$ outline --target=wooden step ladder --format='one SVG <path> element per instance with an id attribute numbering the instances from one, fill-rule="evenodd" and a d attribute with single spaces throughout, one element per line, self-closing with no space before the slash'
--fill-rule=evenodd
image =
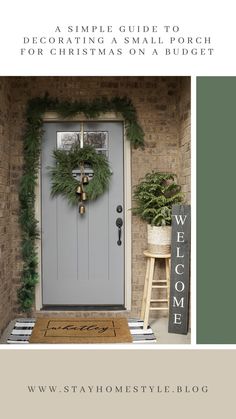
<path id="1" fill-rule="evenodd" d="M 144 322 L 144 329 L 147 329 L 150 311 L 153 310 L 169 310 L 169 300 L 170 278 L 170 262 L 171 254 L 156 254 L 145 250 L 144 255 L 147 259 L 146 275 L 145 277 L 143 297 L 142 304 L 141 314 L 141 318 Z M 155 261 L 159 259 L 165 259 L 165 279 L 160 279 L 154 280 Z M 152 289 L 166 289 L 166 298 L 151 299 Z M 159 304 L 161 303 L 161 306 L 157 306 L 153 307 L 152 304 L 154 303 Z M 166 306 L 162 306 L 163 302 Z"/>

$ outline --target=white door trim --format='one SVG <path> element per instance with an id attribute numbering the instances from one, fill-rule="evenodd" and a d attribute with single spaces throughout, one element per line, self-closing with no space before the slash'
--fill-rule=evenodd
<path id="1" fill-rule="evenodd" d="M 131 204 L 131 145 L 129 140 L 128 142 L 126 138 L 125 125 L 124 128 L 124 209 L 125 231 L 125 310 L 131 310 L 131 259 L 132 255 L 131 242 L 131 210 L 130 212 Z M 113 113 L 107 113 L 95 119 L 85 119 L 84 116 L 79 114 L 69 119 L 64 119 L 54 112 L 46 112 L 43 118 L 43 122 L 72 122 L 105 121 L 116 122 L 120 121 L 124 123 L 124 119 Z M 36 311 L 42 310 L 42 288 L 41 265 L 41 237 L 37 244 L 37 249 L 39 265 L 38 272 L 40 278 L 35 290 L 35 307 Z M 38 179 L 36 189 L 35 212 L 36 217 L 39 222 L 39 228 L 41 232 L 41 187 L 40 183 L 41 175 L 41 167 L 38 174 Z"/>

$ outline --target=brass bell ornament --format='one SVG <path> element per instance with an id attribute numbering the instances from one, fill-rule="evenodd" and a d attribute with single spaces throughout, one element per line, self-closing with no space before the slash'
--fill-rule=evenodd
<path id="1" fill-rule="evenodd" d="M 81 204 L 80 206 L 79 204 L 79 214 L 83 215 L 85 212 L 85 206 Z"/>
<path id="2" fill-rule="evenodd" d="M 87 200 L 87 196 L 86 192 L 82 192 L 81 197 L 82 201 L 86 201 Z"/>
<path id="3" fill-rule="evenodd" d="M 85 185 L 89 183 L 89 177 L 86 175 L 85 174 L 82 178 L 82 183 Z"/>
<path id="4" fill-rule="evenodd" d="M 80 195 L 82 193 L 82 189 L 81 185 L 78 185 L 76 190 L 76 194 Z"/>

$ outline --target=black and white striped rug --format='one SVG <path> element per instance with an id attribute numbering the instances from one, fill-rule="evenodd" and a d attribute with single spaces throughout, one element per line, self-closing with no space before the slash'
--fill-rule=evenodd
<path id="1" fill-rule="evenodd" d="M 35 319 L 25 319 L 17 319 L 13 328 L 7 340 L 7 344 L 29 344 L 29 339 L 32 333 L 35 323 Z M 143 330 L 143 321 L 141 320 L 132 319 L 127 321 L 130 329 L 131 336 L 132 334 L 133 343 L 157 343 L 156 338 L 150 326 L 148 326 L 147 330 Z"/>

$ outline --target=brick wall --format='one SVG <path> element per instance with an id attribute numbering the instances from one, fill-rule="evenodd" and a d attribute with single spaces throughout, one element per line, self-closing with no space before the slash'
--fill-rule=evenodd
<path id="1" fill-rule="evenodd" d="M 46 91 L 53 97 L 65 100 L 84 99 L 88 100 L 101 96 L 111 97 L 116 95 L 123 96 L 127 95 L 131 98 L 137 110 L 139 120 L 145 132 L 145 150 L 132 150 L 132 185 L 136 184 L 145 173 L 152 170 L 175 172 L 187 193 L 189 194 L 190 176 L 189 169 L 190 154 L 188 149 L 190 141 L 190 102 L 189 79 L 176 77 L 14 77 L 1 79 L 10 90 L 11 96 L 11 139 L 10 144 L 7 131 L 3 136 L 8 138 L 8 154 L 4 154 L 4 164 L 11 167 L 11 197 L 10 225 L 15 237 L 11 244 L 11 256 L 14 261 L 11 278 L 6 278 L 6 272 L 3 272 L 5 284 L 8 283 L 4 305 L 9 297 L 11 302 L 11 314 L 13 318 L 18 311 L 17 306 L 16 290 L 19 283 L 21 266 L 20 249 L 20 234 L 18 222 L 18 212 L 19 208 L 18 195 L 19 182 L 22 171 L 22 134 L 24 130 L 24 113 L 28 99 L 37 96 L 42 96 Z M 133 216 L 132 229 L 132 316 L 139 316 L 140 312 L 145 270 L 145 263 L 142 253 L 146 246 L 146 224 Z M 4 114 L 8 114 L 9 100 L 3 103 Z M 7 185 L 3 184 L 4 192 Z M 5 117 L 7 125 L 7 115 Z M 5 218 L 3 223 L 5 227 Z"/>
<path id="2" fill-rule="evenodd" d="M 10 203 L 11 191 L 10 164 L 10 112 L 10 90 L 8 81 L 4 78 L 0 78 L 0 335 L 4 328 L 11 319 L 12 313 L 12 263 L 11 230 L 12 226 L 11 221 L 11 207 Z"/>
<path id="3" fill-rule="evenodd" d="M 191 119 L 190 86 L 190 78 L 183 78 L 180 82 L 179 110 L 179 169 L 179 180 L 182 186 L 182 189 L 185 195 L 186 203 L 190 203 L 191 195 Z"/>

